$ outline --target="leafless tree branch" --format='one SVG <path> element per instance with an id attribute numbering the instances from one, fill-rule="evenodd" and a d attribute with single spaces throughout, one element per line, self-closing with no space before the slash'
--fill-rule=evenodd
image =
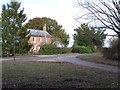
<path id="1" fill-rule="evenodd" d="M 87 13 L 83 15 L 80 17 L 79 18 L 79 19 L 83 17 L 89 15 L 87 14 L 92 15 L 96 18 L 92 18 L 94 19 L 90 18 L 91 19 L 89 23 L 90 23 L 97 20 L 101 22 L 106 28 L 113 30 L 118 34 L 120 35 L 120 1 L 114 0 L 111 1 L 111 2 L 113 6 L 112 6 L 108 3 L 105 2 L 107 1 L 99 0 L 101 4 L 103 7 L 100 7 L 102 6 L 96 4 L 96 3 L 93 2 L 92 4 L 87 1 L 84 3 L 80 0 L 78 0 L 78 5 L 81 6 L 91 12 L 89 13 Z"/>

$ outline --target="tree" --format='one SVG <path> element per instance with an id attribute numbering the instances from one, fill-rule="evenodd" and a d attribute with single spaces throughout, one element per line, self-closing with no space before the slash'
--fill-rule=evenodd
<path id="1" fill-rule="evenodd" d="M 78 2 L 79 6 L 83 6 L 82 7 L 89 11 L 89 14 L 87 11 L 82 17 L 90 15 L 93 17 L 91 18 L 90 16 L 90 19 L 92 19 L 92 21 L 96 21 L 96 20 L 102 23 L 105 28 L 112 30 L 115 32 L 116 32 L 118 39 L 118 56 L 120 60 L 120 0 L 98 0 L 98 1 L 96 4 L 93 0 L 93 2 L 87 1 L 83 2 L 80 0 Z"/>
<path id="2" fill-rule="evenodd" d="M 24 9 L 20 10 L 19 10 L 21 3 L 19 3 L 16 1 L 13 2 L 12 0 L 10 3 L 6 5 L 4 4 L 2 7 L 2 15 L 1 13 L 2 19 L 2 48 L 3 54 L 10 55 L 10 54 L 14 55 L 12 54 L 19 53 L 26 53 L 30 47 L 30 44 L 29 46 L 28 41 L 29 37 L 25 37 L 29 32 L 28 33 L 26 25 L 24 25 L 22 24 L 26 21 L 27 17 L 26 19 L 26 14 L 22 13 L 24 12 Z M 15 53 L 14 52 L 14 50 L 16 50 Z"/>
<path id="3" fill-rule="evenodd" d="M 95 46 L 100 47 L 104 45 L 104 41 L 106 37 L 106 34 L 103 33 L 105 32 L 100 30 L 96 30 L 93 28 L 89 28 L 87 24 L 81 24 L 81 27 L 79 27 L 73 30 L 77 33 L 74 34 L 74 45 L 81 46 L 88 46 L 92 48 Z"/>
<path id="4" fill-rule="evenodd" d="M 48 31 L 52 36 L 54 45 L 55 44 L 57 44 L 57 42 L 63 46 L 64 47 L 66 47 L 69 43 L 69 35 L 67 35 L 64 29 L 63 30 L 61 25 L 58 25 L 57 21 L 50 18 L 44 17 L 41 18 L 34 18 L 29 20 L 27 24 L 28 28 L 33 29 L 42 30 L 44 25 L 46 24 L 47 29 L 47 33 Z"/>

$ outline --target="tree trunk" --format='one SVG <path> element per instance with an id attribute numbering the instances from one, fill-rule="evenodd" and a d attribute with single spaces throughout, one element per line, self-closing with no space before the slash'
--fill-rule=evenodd
<path id="1" fill-rule="evenodd" d="M 120 61 L 120 34 L 118 37 L 118 58 Z"/>

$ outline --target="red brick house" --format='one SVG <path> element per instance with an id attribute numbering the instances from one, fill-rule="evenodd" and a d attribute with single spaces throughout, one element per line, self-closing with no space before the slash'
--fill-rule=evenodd
<path id="1" fill-rule="evenodd" d="M 30 32 L 30 38 L 28 42 L 34 45 L 32 47 L 30 50 L 30 52 L 34 52 L 35 53 L 39 52 L 41 46 L 45 44 L 51 44 L 52 40 L 52 36 L 45 30 L 44 31 L 42 30 L 28 29 Z"/>

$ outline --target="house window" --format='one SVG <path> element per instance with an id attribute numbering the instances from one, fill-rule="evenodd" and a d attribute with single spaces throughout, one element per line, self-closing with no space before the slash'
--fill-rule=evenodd
<path id="1" fill-rule="evenodd" d="M 33 41 L 35 44 L 36 40 L 36 37 L 33 37 Z"/>
<path id="2" fill-rule="evenodd" d="M 34 42 L 34 38 L 33 36 L 33 40 Z"/>

